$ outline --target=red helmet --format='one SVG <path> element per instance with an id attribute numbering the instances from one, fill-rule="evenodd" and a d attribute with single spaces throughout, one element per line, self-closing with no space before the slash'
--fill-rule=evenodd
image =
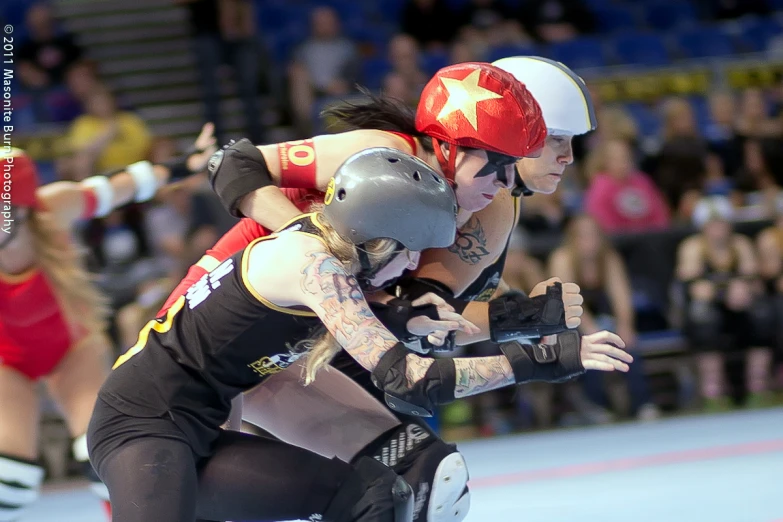
<path id="1" fill-rule="evenodd" d="M 524 157 L 542 147 L 547 134 L 546 126 L 539 105 L 526 87 L 511 74 L 488 63 L 468 62 L 449 66 L 439 70 L 424 88 L 417 108 L 416 121 L 417 130 L 436 139 L 456 145 L 487 150 L 514 157 Z"/>
<path id="2" fill-rule="evenodd" d="M 34 208 L 38 207 L 36 193 L 39 183 L 36 166 L 30 157 L 22 149 L 12 148 L 10 150 L 4 149 L 1 156 L 2 162 L 0 185 L 2 192 L 0 196 L 3 202 L 9 201 L 13 206 Z M 10 187 L 10 193 L 7 192 Z"/>

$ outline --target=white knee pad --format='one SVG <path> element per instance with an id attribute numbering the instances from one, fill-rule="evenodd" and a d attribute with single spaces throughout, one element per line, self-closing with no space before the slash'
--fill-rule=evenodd
<path id="1" fill-rule="evenodd" d="M 101 500 L 109 502 L 109 493 L 107 488 L 100 479 L 92 467 L 89 459 L 86 435 L 82 435 L 75 439 L 72 448 L 75 460 L 84 466 L 82 472 L 90 480 L 90 488 L 95 495 Z"/>
<path id="2" fill-rule="evenodd" d="M 39 495 L 40 486 L 44 476 L 44 470 L 39 466 L 32 463 L 23 461 L 7 456 L 0 455 L 0 522 L 8 522 L 16 520 L 21 516 L 23 510 L 37 499 Z"/>
<path id="3" fill-rule="evenodd" d="M 470 493 L 467 486 L 469 476 L 466 463 L 463 456 L 458 452 L 450 454 L 442 460 L 437 469 L 432 484 L 427 516 L 427 522 L 460 522 L 467 516 L 470 506 Z"/>

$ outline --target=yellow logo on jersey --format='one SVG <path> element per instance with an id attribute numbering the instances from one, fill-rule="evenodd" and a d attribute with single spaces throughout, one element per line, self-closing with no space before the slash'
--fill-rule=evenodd
<path id="1" fill-rule="evenodd" d="M 331 178 L 328 184 L 325 195 L 324 200 L 324 205 L 328 205 L 332 202 L 334 194 L 335 188 L 335 183 L 334 178 Z"/>

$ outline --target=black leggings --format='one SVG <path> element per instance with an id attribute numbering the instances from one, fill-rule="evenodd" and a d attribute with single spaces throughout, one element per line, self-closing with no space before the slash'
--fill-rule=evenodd
<path id="1" fill-rule="evenodd" d="M 229 431 L 222 432 L 215 444 L 213 454 L 205 459 L 195 456 L 186 440 L 170 436 L 171 432 L 164 426 L 159 432 L 127 439 L 102 455 L 92 455 L 98 473 L 110 491 L 113 522 L 146 522 L 153 520 L 172 522 L 193 522 L 197 519 L 217 521 L 232 520 L 285 520 L 306 519 L 315 514 L 322 514 L 352 469 L 348 464 L 336 460 L 330 460 L 303 449 L 269 438 Z M 165 419 L 156 419 L 163 423 L 170 422 Z"/>

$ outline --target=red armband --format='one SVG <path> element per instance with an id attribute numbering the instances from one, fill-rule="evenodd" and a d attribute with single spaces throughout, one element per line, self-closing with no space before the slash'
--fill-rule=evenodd
<path id="1" fill-rule="evenodd" d="M 93 190 L 82 190 L 83 200 L 83 211 L 81 217 L 83 219 L 89 219 L 95 216 L 97 210 L 98 204 L 98 200 L 96 195 Z"/>
<path id="2" fill-rule="evenodd" d="M 308 189 L 316 187 L 316 161 L 314 143 L 312 139 L 287 142 L 278 144 L 278 152 L 280 161 L 281 177 L 280 187 L 285 188 L 304 188 Z"/>

